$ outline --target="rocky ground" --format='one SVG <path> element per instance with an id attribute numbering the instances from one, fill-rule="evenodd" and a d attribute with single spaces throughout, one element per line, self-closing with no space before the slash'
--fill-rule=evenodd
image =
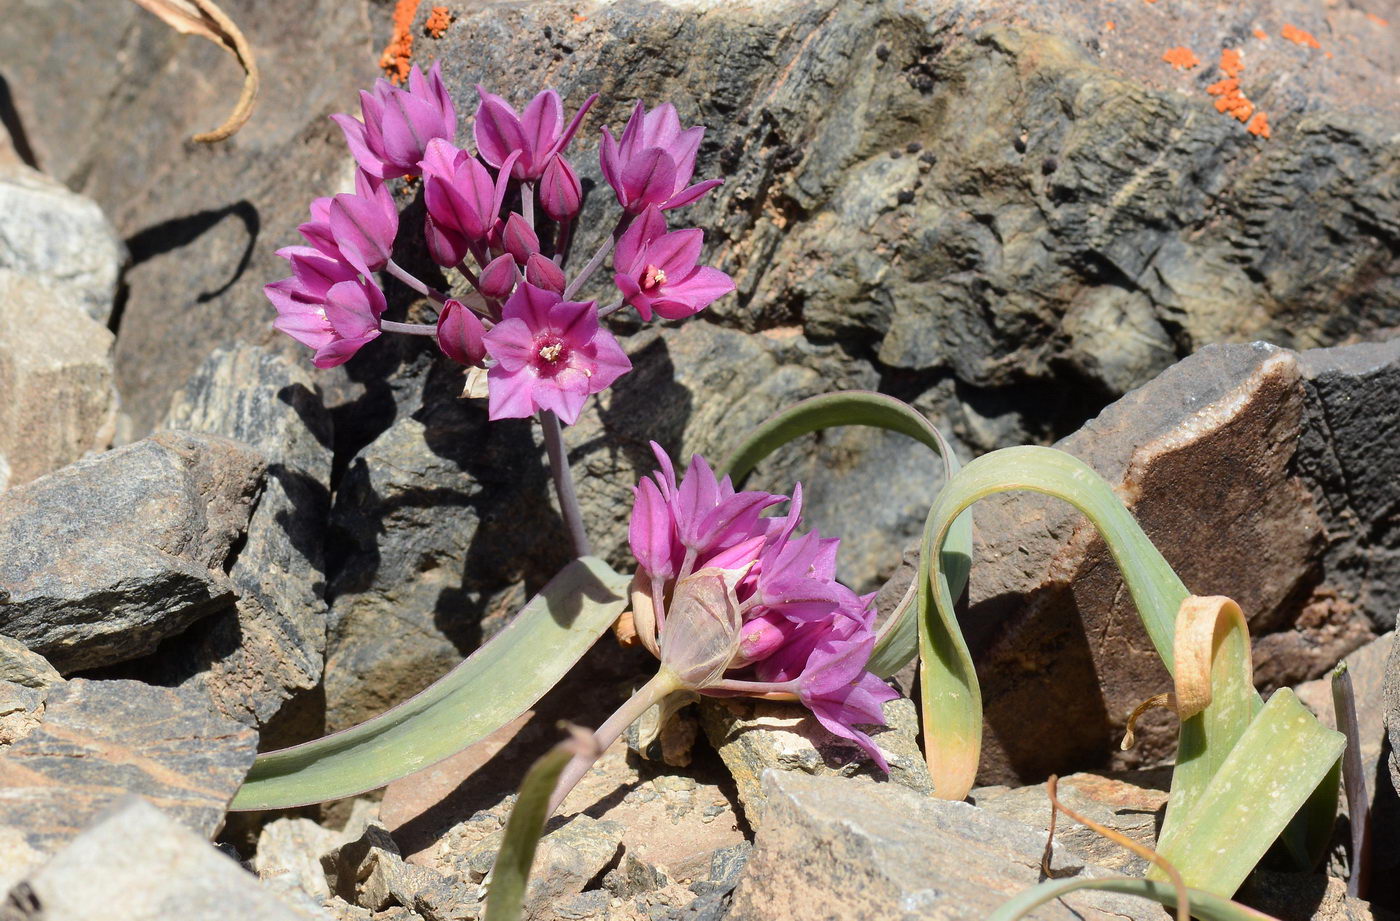
<path id="1" fill-rule="evenodd" d="M 1398 4 L 1259 0 L 1240 3 L 791 0 L 762 4 L 524 1 L 464 4 L 438 39 L 413 24 L 415 61 L 438 60 L 464 112 L 479 80 L 517 100 L 548 83 L 575 105 L 594 89 L 604 94 L 578 142 L 590 216 L 603 212 L 594 152 L 598 125 L 618 126 L 633 98 L 668 99 L 709 129 L 698 170 L 727 184 L 691 214 L 740 291 L 684 326 L 618 329 L 637 370 L 587 409 L 568 441 L 594 544 L 623 567 L 631 484 L 650 467 L 645 442 L 721 456 L 755 423 L 798 398 L 841 388 L 878 389 L 911 401 L 950 434 L 964 458 L 1007 444 L 1057 442 L 1108 477 L 1192 591 L 1232 595 L 1249 617 L 1261 689 L 1295 686 L 1313 707 L 1329 711 L 1315 678 L 1352 656 L 1378 816 L 1394 818 L 1400 664 L 1385 665 L 1400 598 L 1400 339 L 1400 52 Z M 418 341 L 378 341 L 347 367 L 323 373 L 274 332 L 262 293 L 311 198 L 345 188 L 352 164 L 327 114 L 352 109 L 390 33 L 390 7 L 374 1 L 223 5 L 251 38 L 265 78 L 255 117 L 228 143 L 198 147 L 186 139 L 221 118 L 238 90 L 233 64 L 212 44 L 182 40 L 134 4 L 55 2 L 8 9 L 0 41 L 0 444 L 0 878 L 6 919 L 207 917 L 475 918 L 513 790 L 525 766 L 557 740 L 556 720 L 597 723 L 621 700 L 641 661 L 603 642 L 570 681 L 477 749 L 353 802 L 276 817 L 225 814 L 254 754 L 351 725 L 417 692 L 500 628 L 567 556 L 537 433 L 528 424 L 489 424 L 451 366 Z M 975 562 L 964 619 L 988 707 L 980 787 L 971 806 L 930 800 L 908 701 L 889 705 L 892 777 L 881 780 L 799 710 L 773 703 L 706 704 L 663 740 L 638 736 L 612 750 L 551 825 L 529 901 L 533 919 L 977 918 L 1036 879 L 1049 811 L 1041 781 L 1059 771 L 1070 803 L 1150 843 L 1175 725 L 1150 713 L 1131 753 L 1116 750 L 1127 711 L 1168 685 L 1100 540 L 1065 507 L 1017 495 L 977 506 Z M 791 447 L 764 469 L 771 486 L 803 480 L 822 531 L 844 535 L 845 579 L 897 598 L 934 481 L 926 454 L 894 437 L 843 430 Z M 1259 874 L 1243 897 L 1283 918 L 1385 918 L 1400 844 L 1378 818 L 1372 908 L 1340 896 L 1335 878 Z M 1222 48 L 1243 48 L 1243 88 L 1271 127 L 1265 139 L 1212 105 Z M 1059 835 L 1055 865 L 1090 874 L 1142 869 L 1082 828 Z M 1164 917 L 1117 896 L 1048 905 L 1036 917 Z M 405 289 L 390 289 L 393 319 L 420 311 Z M 1178 71 L 1161 54 L 1179 45 L 1201 62 Z M 1318 48 L 1283 39 L 1285 23 L 1310 31 Z"/>

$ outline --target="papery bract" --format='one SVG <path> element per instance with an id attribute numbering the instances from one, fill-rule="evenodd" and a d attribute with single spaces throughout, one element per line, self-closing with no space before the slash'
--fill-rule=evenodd
<path id="1" fill-rule="evenodd" d="M 723 182 L 719 179 L 688 185 L 694 171 L 696 154 L 705 130 L 701 125 L 682 130 L 676 110 L 669 102 L 648 111 L 638 102 L 619 139 L 615 139 L 607 128 L 603 129 L 600 145 L 600 163 L 604 176 L 616 193 L 618 201 L 627 212 L 639 214 L 652 204 L 667 210 L 691 203 Z"/>
<path id="2" fill-rule="evenodd" d="M 483 337 L 489 354 L 498 363 L 489 370 L 489 418 L 525 418 L 540 410 L 554 411 L 566 424 L 574 424 L 589 394 L 603 391 L 632 366 L 614 336 L 600 326 L 594 304 L 563 301 L 559 294 L 521 282 L 503 308 L 503 318 Z"/>
<path id="3" fill-rule="evenodd" d="M 383 78 L 377 81 L 372 92 L 360 92 L 363 122 L 343 113 L 330 116 L 341 128 L 352 153 L 360 167 L 370 174 L 382 179 L 420 174 L 420 163 L 430 142 L 437 137 L 452 141 L 456 133 L 456 114 L 454 106 L 441 77 L 439 64 L 435 63 L 426 77 L 416 65 L 410 71 L 407 90 L 394 86 Z"/>
<path id="4" fill-rule="evenodd" d="M 551 158 L 564 149 L 577 131 L 583 117 L 598 97 L 596 93 L 586 99 L 566 128 L 563 119 L 563 108 L 559 95 L 553 90 L 545 90 L 535 96 L 522 113 L 518 113 L 506 100 L 478 86 L 480 101 L 476 114 L 473 130 L 478 149 L 483 159 L 493 167 L 502 168 L 511 152 L 520 154 L 510 171 L 514 178 L 530 181 L 538 180 L 545 171 Z"/>
<path id="5" fill-rule="evenodd" d="M 654 313 L 666 319 L 679 319 L 693 315 L 722 296 L 735 290 L 734 282 L 727 274 L 713 267 L 697 265 L 703 241 L 703 232 L 698 229 L 668 231 L 664 217 L 656 206 L 651 206 L 619 237 L 614 262 L 615 272 L 614 281 L 626 301 L 638 310 L 644 320 L 651 320 Z"/>

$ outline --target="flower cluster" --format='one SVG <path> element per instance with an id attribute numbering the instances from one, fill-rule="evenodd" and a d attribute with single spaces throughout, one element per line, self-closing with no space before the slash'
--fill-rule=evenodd
<path id="1" fill-rule="evenodd" d="M 648 111 L 638 102 L 619 138 L 602 129 L 599 165 L 623 212 L 605 243 L 573 277 L 564 271 L 583 197 L 581 181 L 565 153 L 597 96 L 589 97 L 566 124 L 562 101 L 554 90 L 541 91 L 519 112 L 506 100 L 481 88 L 472 128 L 475 152 L 456 146 L 457 112 L 435 65 L 427 74 L 413 67 L 405 90 L 382 80 L 361 96 L 361 119 L 334 114 L 358 167 L 355 192 L 316 199 L 300 232 L 308 245 L 280 249 L 293 274 L 264 288 L 278 315 L 274 326 L 315 351 L 313 362 L 322 368 L 340 365 L 384 331 L 434 336 L 445 355 L 465 365 L 487 368 L 490 419 L 519 418 L 550 411 L 572 425 L 589 395 L 607 388 L 632 367 L 617 340 L 599 320 L 628 304 L 645 320 L 687 318 L 735 289 L 729 275 L 699 262 L 704 235 L 700 229 L 671 229 L 663 213 L 698 200 L 721 180 L 691 181 L 704 127 L 684 129 L 669 102 Z M 451 297 L 418 279 L 393 260 L 401 218 L 386 180 L 421 177 L 424 249 L 435 264 L 460 275 L 463 294 Z M 385 298 L 375 276 L 383 271 L 439 304 L 436 324 L 412 324 L 384 321 Z M 607 306 L 574 297 L 614 249 L 615 302 Z"/>
<path id="2" fill-rule="evenodd" d="M 653 443 L 660 470 L 639 482 L 630 527 L 630 545 L 639 565 L 631 592 L 638 637 L 686 687 L 708 694 L 797 698 L 827 729 L 860 745 L 884 769 L 884 755 L 858 725 L 884 725 L 882 704 L 899 694 L 866 669 L 875 641 L 873 595 L 860 596 L 834 579 L 838 540 L 810 531 L 801 535 L 802 495 L 800 483 L 790 498 L 759 491 L 736 491 L 727 476 L 720 481 L 703 458 L 695 455 L 679 483 L 669 456 Z M 786 515 L 764 517 L 764 511 L 788 501 Z"/>

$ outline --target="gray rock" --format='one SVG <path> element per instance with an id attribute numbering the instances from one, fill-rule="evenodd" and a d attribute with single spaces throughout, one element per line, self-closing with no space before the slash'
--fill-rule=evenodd
<path id="1" fill-rule="evenodd" d="M 227 805 L 251 765 L 257 751 L 257 733 L 210 711 L 206 698 L 197 691 L 154 687 L 131 681 L 97 681 L 75 679 L 47 690 L 42 722 L 26 736 L 0 751 L 0 826 L 19 829 L 29 847 L 39 853 L 51 853 L 66 844 L 120 797 L 133 792 L 159 805 L 174 820 L 208 838 L 220 827 Z"/>
<path id="2" fill-rule="evenodd" d="M 376 912 L 391 910 L 396 906 L 410 910 L 428 921 L 462 921 L 476 918 L 480 908 L 479 890 L 465 881 L 451 879 L 425 867 L 406 864 L 388 832 L 376 825 L 369 825 L 358 839 L 345 843 L 321 857 L 321 864 L 331 893 L 346 902 Z"/>
<path id="3" fill-rule="evenodd" d="M 1394 912 L 1373 906 L 1367 901 L 1347 896 L 1345 883 L 1340 880 L 1320 875 L 1274 872 L 1262 870 L 1252 873 L 1236 896 L 1236 900 L 1264 912 L 1280 921 L 1394 921 L 1398 917 Z"/>
<path id="4" fill-rule="evenodd" d="M 252 726 L 263 727 L 292 699 L 317 687 L 322 671 L 327 613 L 324 597 L 324 535 L 329 506 L 331 463 L 331 423 L 307 364 L 263 347 L 243 346 L 217 350 L 176 396 L 166 420 L 168 427 L 232 438 L 258 451 L 268 464 L 267 483 L 250 518 L 245 539 L 228 574 L 238 596 L 237 610 L 206 619 L 174 647 L 161 650 L 162 660 L 197 674 L 192 680 L 208 690 L 221 711 Z"/>
<path id="5" fill-rule="evenodd" d="M 256 851 L 252 861 L 253 868 L 264 881 L 278 881 L 279 885 L 298 888 L 310 896 L 324 899 L 332 895 L 320 858 L 344 843 L 342 835 L 310 819 L 287 817 L 277 819 L 267 824 L 259 834 Z"/>
<path id="6" fill-rule="evenodd" d="M 7 396 L 0 408 L 0 489 L 35 479 L 82 457 L 86 453 L 108 447 L 115 429 L 116 394 L 113 388 L 112 334 L 105 326 L 83 313 L 73 294 L 7 268 L 0 268 L 0 388 Z M 4 222 L 0 220 L 0 263 L 3 263 Z"/>
<path id="7" fill-rule="evenodd" d="M 112 921 L 162 921 L 176 917 L 186 921 L 212 921 L 233 918 L 256 918 L 260 921 L 307 921 L 328 916 L 296 910 L 278 898 L 232 860 L 146 802 L 131 797 L 115 803 L 113 809 L 10 891 L 0 915 L 6 921 L 85 921 L 98 917 Z"/>
<path id="8" fill-rule="evenodd" d="M 764 776 L 769 806 L 755 836 L 754 849 L 734 893 L 728 921 L 766 921 L 773 918 L 807 921 L 834 918 L 900 921 L 986 917 L 1008 899 L 1037 884 L 1045 834 L 962 802 L 941 801 L 897 786 L 856 785 L 840 779 L 773 771 Z M 1040 919 L 1163 919 L 1167 914 L 1158 906 L 1124 896 L 1087 892 L 1047 904 L 1029 917 Z M 1057 844 L 1052 865 L 1068 875 L 1074 867 L 1087 876 L 1109 876 L 1069 848 Z"/>
<path id="9" fill-rule="evenodd" d="M 235 588 L 223 570 L 232 547 L 244 530 L 265 469 L 257 454 L 227 439 L 170 432 L 75 464 L 0 495 L 0 630 L 46 656 L 62 673 L 118 662 L 151 651 L 162 638 L 179 632 L 199 618 L 231 606 Z"/>
<path id="10" fill-rule="evenodd" d="M 1386 735 L 1385 724 L 1385 674 L 1395 635 L 1393 630 L 1350 654 L 1343 660 L 1351 677 L 1358 719 L 1363 772 L 1373 794 Z M 1299 685 L 1295 690 L 1300 700 L 1316 714 L 1324 726 L 1339 727 L 1334 711 L 1331 674 Z"/>
<path id="11" fill-rule="evenodd" d="M 872 739 L 885 752 L 891 771 L 887 777 L 858 746 L 827 731 L 800 703 L 788 702 L 706 698 L 701 703 L 702 724 L 709 739 L 732 774 L 747 821 L 755 828 L 765 815 L 767 788 L 762 778 L 770 771 L 857 779 L 870 783 L 891 783 L 930 795 L 933 784 L 917 740 L 919 721 L 913 701 L 901 698 L 884 704 L 887 728 L 867 727 Z"/>
<path id="12" fill-rule="evenodd" d="M 70 304 L 104 327 L 114 307 L 119 273 L 126 258 L 125 247 L 95 201 L 74 193 L 57 181 L 20 163 L 0 163 L 0 269 L 14 271 L 48 287 L 57 302 Z"/>
<path id="13" fill-rule="evenodd" d="M 0 636 L 0 681 L 11 682 L 33 688 L 45 688 L 61 681 L 61 677 L 48 661 L 18 641 L 7 636 Z"/>
<path id="14" fill-rule="evenodd" d="M 0 681 L 0 751 L 30 734 L 39 724 L 42 718 L 46 689 L 42 687 L 32 687 L 9 681 Z"/>

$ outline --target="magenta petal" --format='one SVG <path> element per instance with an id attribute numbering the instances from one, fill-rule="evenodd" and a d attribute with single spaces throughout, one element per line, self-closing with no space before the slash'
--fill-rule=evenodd
<path id="1" fill-rule="evenodd" d="M 574 302 L 561 300 L 556 302 L 549 308 L 547 321 L 544 325 L 575 347 L 581 347 L 588 344 L 598 332 L 600 327 L 594 302 Z"/>
<path id="2" fill-rule="evenodd" d="M 560 294 L 522 282 L 516 289 L 510 298 L 503 306 L 503 316 L 507 318 L 519 318 L 532 331 L 542 330 L 548 327 L 550 320 L 550 309 L 560 301 Z"/>
<path id="3" fill-rule="evenodd" d="M 644 117 L 640 147 L 658 147 L 671 152 L 672 145 L 680 133 L 680 124 L 678 114 L 673 104 L 667 102 L 656 107 Z"/>
<path id="4" fill-rule="evenodd" d="M 658 204 L 665 201 L 674 192 L 675 166 L 668 154 L 658 148 L 648 148 L 626 162 L 621 175 L 621 190 L 625 195 L 624 207 L 629 211 L 640 212 L 649 204 Z"/>
<path id="5" fill-rule="evenodd" d="M 693 185 L 677 193 L 660 206 L 665 210 L 669 210 L 687 205 L 697 200 L 709 191 L 723 184 L 723 179 L 711 179 Z"/>
<path id="6" fill-rule="evenodd" d="M 667 231 L 667 224 L 664 216 L 655 206 L 648 206 L 620 237 L 616 247 L 614 265 L 617 270 L 629 274 L 639 274 L 645 267 L 645 252 L 653 241 L 665 235 Z"/>
<path id="7" fill-rule="evenodd" d="M 327 292 L 324 308 L 327 320 L 338 337 L 345 338 L 363 337 L 379 329 L 379 317 L 384 309 L 383 295 L 373 286 L 356 281 L 337 283 Z"/>
<path id="8" fill-rule="evenodd" d="M 515 288 L 521 276 L 513 256 L 507 253 L 490 261 L 483 269 L 479 277 L 481 293 L 487 297 L 498 300 L 508 297 Z"/>
<path id="9" fill-rule="evenodd" d="M 528 418 L 537 410 L 532 394 L 533 375 L 526 369 L 508 370 L 499 364 L 488 371 L 489 400 L 488 405 L 488 416 L 492 421 L 508 418 Z"/>
<path id="10" fill-rule="evenodd" d="M 650 478 L 643 477 L 635 491 L 636 498 L 629 527 L 629 542 L 633 553 L 641 565 L 654 575 L 664 580 L 675 574 L 675 561 L 671 553 L 673 542 L 673 516 L 658 487 Z"/>
<path id="11" fill-rule="evenodd" d="M 614 190 L 620 190 L 621 186 L 619 163 L 619 156 L 617 144 L 610 131 L 606 127 L 602 129 L 599 150 L 600 167 L 605 179 Z M 621 203 L 621 192 L 618 191 L 619 202 Z"/>
<path id="12" fill-rule="evenodd" d="M 537 253 L 530 256 L 526 263 L 524 275 L 527 281 L 533 285 L 562 294 L 567 282 L 563 271 L 551 260 L 541 254 Z"/>
<path id="13" fill-rule="evenodd" d="M 652 305 L 658 315 L 669 320 L 682 319 L 693 315 L 719 298 L 735 290 L 734 281 L 726 274 L 712 267 L 700 266 L 675 284 L 667 284 L 661 295 L 652 300 Z"/>
<path id="14" fill-rule="evenodd" d="M 527 262 L 530 256 L 540 252 L 540 242 L 536 233 L 520 214 L 512 212 L 507 219 L 502 236 L 502 245 L 515 258 L 516 262 L 522 266 Z"/>
<path id="15" fill-rule="evenodd" d="M 600 329 L 592 343 L 594 365 L 590 387 L 593 392 L 600 392 L 610 386 L 618 379 L 632 369 L 632 363 L 616 339 L 609 331 Z"/>
<path id="16" fill-rule="evenodd" d="M 476 112 L 473 133 L 481 156 L 492 166 L 499 168 L 510 153 L 525 150 L 526 146 L 524 134 L 519 118 L 513 108 L 500 97 L 490 93 L 478 84 L 478 90 L 481 100 Z"/>
<path id="17" fill-rule="evenodd" d="M 668 277 L 683 278 L 696 266 L 703 243 L 703 230 L 692 228 L 667 233 L 651 242 L 647 248 L 646 262 L 662 270 Z"/>
<path id="18" fill-rule="evenodd" d="M 543 168 L 543 163 L 540 159 L 555 142 L 563 128 L 563 110 L 559 94 L 551 89 L 546 89 L 535 96 L 526 107 L 520 118 L 522 132 L 528 154 L 526 168 L 531 174 Z"/>
<path id="19" fill-rule="evenodd" d="M 437 222 L 431 213 L 425 216 L 424 239 L 429 256 L 435 264 L 444 267 L 452 267 L 458 265 L 465 257 L 469 249 L 469 241 L 464 235 Z"/>
<path id="20" fill-rule="evenodd" d="M 331 230 L 341 251 L 349 262 L 366 275 L 383 267 L 390 257 L 397 230 L 397 213 L 393 213 L 392 219 L 387 218 L 379 200 L 341 193 L 333 198 L 330 211 Z"/>
<path id="21" fill-rule="evenodd" d="M 676 186 L 683 185 L 689 181 L 694 171 L 695 158 L 706 129 L 701 126 L 696 126 L 679 133 L 667 148 L 676 164 Z"/>
<path id="22" fill-rule="evenodd" d="M 578 214 L 581 207 L 582 191 L 580 182 L 569 163 L 559 154 L 551 159 L 542 176 L 539 188 L 539 196 L 542 209 L 554 220 L 560 222 L 569 220 Z"/>
<path id="23" fill-rule="evenodd" d="M 365 336 L 352 339 L 339 339 L 329 343 L 317 350 L 312 360 L 313 365 L 319 368 L 329 368 L 343 364 L 356 354 L 361 347 L 379 336 L 380 332 L 376 329 Z"/>
<path id="24" fill-rule="evenodd" d="M 386 174 L 386 164 L 367 146 L 365 127 L 363 123 L 348 115 L 339 113 L 329 116 L 341 129 L 351 153 L 359 167 L 368 172 L 382 176 Z"/>
<path id="25" fill-rule="evenodd" d="M 643 292 L 636 280 L 629 275 L 615 274 L 614 281 L 625 301 L 636 309 L 644 321 L 649 321 L 653 318 L 652 301 L 650 296 Z"/>
<path id="26" fill-rule="evenodd" d="M 449 299 L 440 312 L 437 325 L 437 340 L 440 350 L 452 360 L 465 365 L 479 365 L 487 353 L 483 339 L 485 331 L 479 318 L 462 303 L 454 299 Z"/>
<path id="27" fill-rule="evenodd" d="M 624 160 L 631 160 L 646 146 L 643 141 L 645 126 L 645 110 L 642 102 L 638 99 L 618 142 L 620 156 Z"/>
<path id="28" fill-rule="evenodd" d="M 528 324 L 519 318 L 507 318 L 497 323 L 483 335 L 483 342 L 488 354 L 498 362 L 498 366 L 512 372 L 528 367 L 535 356 L 534 335 Z"/>

